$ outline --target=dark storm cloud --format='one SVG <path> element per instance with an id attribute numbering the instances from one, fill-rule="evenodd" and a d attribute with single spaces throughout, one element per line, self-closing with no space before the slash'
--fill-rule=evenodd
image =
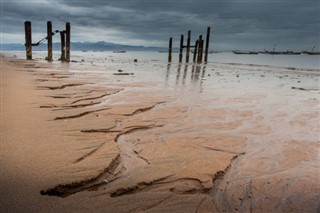
<path id="1" fill-rule="evenodd" d="M 2 1 L 2 38 L 4 42 L 11 41 L 9 37 L 14 38 L 19 36 L 23 39 L 23 22 L 28 19 L 32 21 L 34 32 L 40 34 L 45 31 L 46 20 L 52 20 L 55 27 L 63 27 L 65 21 L 71 21 L 73 29 L 73 39 L 79 41 L 94 41 L 103 40 L 112 42 L 145 45 L 166 45 L 169 37 L 173 36 L 177 44 L 180 33 L 184 33 L 188 30 L 192 30 L 193 36 L 205 33 L 207 25 L 212 27 L 212 45 L 218 48 L 245 49 L 271 47 L 275 42 L 280 47 L 288 49 L 301 49 L 309 46 L 320 45 L 320 28 L 319 24 L 320 18 L 320 5 L 319 1 L 294 0 L 290 1 L 281 0 L 275 1 L 257 0 L 253 1 L 243 0 L 232 1 L 228 0 L 223 1 L 181 0 L 172 1 L 148 0 L 86 1 L 51 1 L 47 0 L 17 1 Z"/>

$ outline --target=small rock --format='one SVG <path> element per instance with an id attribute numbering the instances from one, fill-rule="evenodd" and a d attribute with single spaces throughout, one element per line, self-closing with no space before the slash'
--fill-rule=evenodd
<path id="1" fill-rule="evenodd" d="M 138 60 L 136 59 L 134 59 L 134 62 L 138 62 Z"/>
<path id="2" fill-rule="evenodd" d="M 118 72 L 121 73 L 124 71 L 120 69 L 119 68 Z"/>

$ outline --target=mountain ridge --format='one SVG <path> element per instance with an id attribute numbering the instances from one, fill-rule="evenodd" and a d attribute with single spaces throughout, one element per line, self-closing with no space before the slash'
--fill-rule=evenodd
<path id="1" fill-rule="evenodd" d="M 109 42 L 101 41 L 97 41 L 99 42 L 71 42 L 71 49 L 75 51 L 115 51 L 119 50 L 142 51 L 165 51 L 169 48 L 165 47 L 152 47 L 129 45 L 118 44 Z M 16 43 L 4 43 L 6 44 L 1 44 L 0 49 L 2 51 L 23 51 L 26 49 L 25 48 L 24 44 Z M 33 46 L 33 50 L 36 51 L 43 51 L 47 50 L 47 43 L 43 43 L 38 46 Z M 60 44 L 61 43 L 55 42 L 57 43 L 53 43 L 53 49 L 54 51 L 58 51 L 61 49 Z"/>

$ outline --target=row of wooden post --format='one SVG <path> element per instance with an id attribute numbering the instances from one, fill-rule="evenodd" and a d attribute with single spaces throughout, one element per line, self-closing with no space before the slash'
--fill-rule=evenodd
<path id="1" fill-rule="evenodd" d="M 198 39 L 199 40 L 196 40 L 194 45 L 191 45 L 191 31 L 188 31 L 187 44 L 185 47 L 184 42 L 184 36 L 182 33 L 180 39 L 179 59 L 179 63 L 182 63 L 183 57 L 183 49 L 186 48 L 186 63 L 189 63 L 190 52 L 190 48 L 194 48 L 193 62 L 196 63 L 202 63 L 203 59 L 203 55 L 204 41 L 201 34 Z M 206 42 L 204 54 L 204 62 L 207 63 L 208 59 L 209 46 L 210 36 L 210 32 L 211 28 L 209 26 L 207 29 L 206 40 Z M 168 58 L 168 62 L 172 62 L 172 38 L 170 38 L 169 41 Z"/>
<path id="2" fill-rule="evenodd" d="M 71 27 L 69 22 L 67 22 L 66 25 L 66 30 L 60 31 L 61 43 L 61 56 L 60 61 L 70 62 L 70 49 L 71 31 Z M 26 56 L 27 60 L 32 60 L 32 46 L 36 46 L 40 44 L 33 44 L 32 41 L 32 35 L 31 22 L 29 21 L 24 22 L 25 28 L 25 38 Z M 53 52 L 52 43 L 52 35 L 53 37 L 52 25 L 51 21 L 47 21 L 47 36 L 45 39 L 47 40 L 47 44 L 48 56 L 45 58 L 49 61 L 52 61 L 52 50 Z"/>

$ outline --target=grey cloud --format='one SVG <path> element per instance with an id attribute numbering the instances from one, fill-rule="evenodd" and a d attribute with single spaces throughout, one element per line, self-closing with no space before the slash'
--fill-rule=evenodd
<path id="1" fill-rule="evenodd" d="M 307 1 L 301 0 L 289 1 L 283 0 L 273 1 L 257 0 L 253 1 L 247 0 L 204 1 L 198 0 L 173 0 L 169 1 L 151 0 L 83 1 L 58 1 L 40 0 L 31 2 L 26 1 L 17 1 L 3 2 L 2 13 L 3 33 L 22 33 L 23 20 L 32 20 L 35 32 L 43 32 L 46 20 L 51 20 L 58 27 L 64 26 L 64 22 L 70 21 L 77 34 L 74 38 L 84 41 L 89 39 L 88 34 L 81 36 L 81 29 L 87 28 L 92 31 L 91 39 L 100 38 L 110 30 L 115 38 L 121 39 L 129 44 L 134 40 L 141 40 L 140 45 L 144 45 L 143 41 L 150 43 L 154 42 L 166 46 L 168 38 L 172 36 L 177 40 L 180 34 L 192 30 L 193 37 L 205 33 L 207 25 L 212 27 L 212 44 L 219 47 L 223 44 L 234 45 L 234 49 L 257 48 L 275 43 L 283 43 L 288 48 L 302 48 L 306 46 L 319 45 L 320 29 L 319 24 L 320 5 L 319 1 Z M 98 33 L 102 34 L 98 36 L 94 34 Z"/>

